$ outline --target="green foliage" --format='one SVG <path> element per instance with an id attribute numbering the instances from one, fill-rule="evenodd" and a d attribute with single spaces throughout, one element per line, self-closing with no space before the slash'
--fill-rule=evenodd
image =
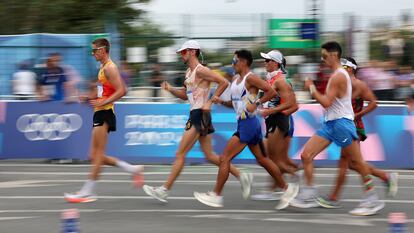
<path id="1" fill-rule="evenodd" d="M 56 0 L 52 1 L 46 0 L 2 0 L 0 3 L 0 19 L 2 23 L 2 27 L 0 27 L 0 34 L 15 34 L 45 32 L 52 33 L 91 33 L 104 32 L 106 23 L 115 21 L 121 33 L 127 33 L 133 30 L 133 27 L 127 23 L 140 19 L 143 13 L 140 9 L 133 8 L 131 4 L 142 3 L 146 3 L 150 0 L 90 0 L 86 1 L 82 0 Z"/>

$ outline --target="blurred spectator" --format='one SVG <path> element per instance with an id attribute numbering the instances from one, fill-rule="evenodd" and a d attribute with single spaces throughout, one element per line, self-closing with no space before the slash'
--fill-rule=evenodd
<path id="1" fill-rule="evenodd" d="M 378 100 L 394 100 L 393 94 L 395 86 L 395 80 L 393 72 L 394 67 L 390 67 L 387 63 L 383 63 L 373 60 L 368 65 L 368 66 L 363 68 L 358 71 L 358 76 L 361 80 L 365 81 L 374 93 L 377 96 Z M 384 68 L 385 67 L 389 70 L 385 70 Z"/>
<path id="2" fill-rule="evenodd" d="M 16 97 L 21 100 L 28 99 L 30 95 L 31 96 L 34 96 L 36 93 L 36 74 L 32 71 L 31 71 L 28 63 L 23 62 L 18 66 L 19 70 L 13 74 L 12 79 L 12 84 L 13 92 L 12 90 L 13 95 L 16 95 L 20 97 Z"/>
<path id="3" fill-rule="evenodd" d="M 131 87 L 132 83 L 132 78 L 134 74 L 133 69 L 132 70 L 126 61 L 121 61 L 120 72 L 121 77 L 125 84 L 128 90 Z"/>
<path id="4" fill-rule="evenodd" d="M 402 57 L 404 53 L 405 42 L 403 38 L 401 38 L 399 34 L 396 32 L 392 33 L 391 33 L 389 38 L 386 42 L 386 51 L 385 51 L 387 59 L 393 59 L 399 62 L 400 62 Z"/>
<path id="5" fill-rule="evenodd" d="M 67 79 L 64 73 L 64 70 L 59 66 L 60 56 L 56 54 L 50 54 L 46 62 L 46 69 L 43 70 L 38 78 L 38 84 L 40 85 L 39 92 L 40 100 L 45 101 L 49 100 L 60 101 L 64 100 L 67 89 Z"/>
<path id="6" fill-rule="evenodd" d="M 404 100 L 406 99 L 413 93 L 412 86 L 414 83 L 414 75 L 413 71 L 410 66 L 403 66 L 399 68 L 398 76 L 397 74 L 396 79 L 397 88 L 395 94 L 395 98 L 399 100 Z"/>
<path id="7" fill-rule="evenodd" d="M 82 80 L 82 78 L 78 71 L 73 66 L 66 64 L 62 64 L 62 59 L 63 61 L 61 54 L 57 53 L 51 54 L 56 57 L 57 66 L 63 69 L 64 74 L 67 79 L 66 88 L 66 100 L 70 102 L 75 101 L 77 101 L 77 97 L 79 93 L 78 87 Z"/>
<path id="8" fill-rule="evenodd" d="M 155 64 L 154 64 L 152 73 L 150 78 L 149 81 L 152 87 L 160 87 L 161 83 L 165 80 L 161 72 L 162 68 L 161 64 L 157 63 Z M 155 88 L 154 90 L 153 88 L 153 97 L 158 97 L 158 95 L 159 89 Z M 156 101 L 156 99 L 153 100 Z"/>

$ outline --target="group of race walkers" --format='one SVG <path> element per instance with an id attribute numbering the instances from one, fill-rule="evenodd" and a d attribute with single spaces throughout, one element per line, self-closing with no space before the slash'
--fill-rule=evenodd
<path id="1" fill-rule="evenodd" d="M 327 208 L 340 208 L 339 196 L 348 169 L 356 170 L 361 176 L 364 195 L 359 205 L 349 212 L 354 215 L 366 216 L 375 214 L 384 207 L 384 202 L 379 199 L 372 180 L 372 175 L 379 178 L 385 183 L 389 196 L 395 196 L 398 189 L 398 174 L 384 172 L 365 162 L 362 156 L 359 143 L 366 139 L 362 117 L 376 108 L 376 98 L 366 84 L 356 78 L 357 64 L 353 58 L 342 58 L 342 51 L 338 42 L 328 42 L 322 45 L 322 61 L 333 70 L 324 94 L 320 93 L 309 78 L 305 83 L 305 88 L 309 90 L 311 95 L 325 110 L 325 119 L 321 128 L 307 141 L 301 154 L 304 178 L 304 185 L 299 185 L 299 166 L 288 157 L 289 145 L 294 133 L 294 121 L 292 116 L 299 108 L 291 83 L 286 78 L 286 60 L 280 51 L 276 50 L 260 54 L 264 60 L 267 74 L 264 80 L 250 71 L 253 60 L 252 52 L 243 49 L 235 51 L 232 63 L 235 74 L 230 85 L 225 78 L 201 64 L 199 57 L 202 56 L 200 44 L 194 40 L 187 40 L 177 52 L 181 56 L 182 62 L 188 66 L 183 87 L 176 88 L 165 82 L 161 84 L 162 89 L 183 100 L 188 100 L 190 104 L 190 113 L 168 178 L 162 186 L 156 187 L 143 184 L 143 166 L 130 164 L 105 154 L 109 131 L 116 131 L 116 120 L 113 103 L 126 94 L 126 88 L 115 65 L 109 57 L 110 45 L 107 39 L 99 38 L 92 43 L 92 55 L 102 64 L 98 74 L 98 86 L 81 99 L 89 102 L 94 109 L 92 137 L 90 149 L 91 171 L 89 178 L 78 192 L 63 194 L 66 201 L 74 203 L 91 202 L 97 200 L 95 189 L 103 165 L 116 166 L 131 174 L 136 187 L 142 187 L 146 194 L 162 202 L 167 202 L 170 190 L 184 167 L 186 156 L 198 140 L 207 161 L 219 166 L 216 184 L 213 191 L 203 193 L 194 191 L 194 197 L 203 204 L 214 207 L 223 207 L 222 191 L 230 173 L 240 181 L 243 199 L 268 200 L 281 199 L 275 208 L 279 210 L 292 206 L 303 208 L 321 206 Z M 341 155 L 338 165 L 338 174 L 336 184 L 331 194 L 326 196 L 319 195 L 313 183 L 313 159 L 333 142 L 341 148 Z M 220 104 L 234 109 L 237 117 L 237 128 L 219 157 L 213 152 L 211 135 L 214 131 L 211 115 L 212 104 Z M 242 172 L 231 164 L 231 160 L 244 150 L 247 145 L 258 162 L 271 176 L 271 183 L 264 194 L 251 195 L 253 176 L 247 172 Z M 214 93 L 210 96 L 210 88 L 214 82 L 217 87 Z M 265 131 L 262 130 L 261 117 L 265 118 Z M 230 93 L 229 98 L 223 92 Z M 369 103 L 364 108 L 364 101 Z"/>

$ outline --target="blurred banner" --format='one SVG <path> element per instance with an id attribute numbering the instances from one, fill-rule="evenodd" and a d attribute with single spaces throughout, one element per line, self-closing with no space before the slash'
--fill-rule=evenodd
<path id="1" fill-rule="evenodd" d="M 93 112 L 89 106 L 80 104 L 68 104 L 56 102 L 0 102 L 0 159 L 27 158 L 73 159 L 87 159 L 91 132 Z M 188 104 L 168 104 L 116 103 L 117 131 L 110 134 L 107 150 L 108 155 L 112 155 L 131 162 L 150 163 L 168 163 L 174 160 L 176 150 L 181 138 L 188 116 L 189 108 Z M 390 168 L 414 168 L 414 116 L 409 115 L 404 105 L 388 105 L 380 107 L 364 118 L 368 139 L 361 143 L 361 150 L 366 160 L 371 162 L 378 166 Z M 298 159 L 305 143 L 320 127 L 323 117 L 323 109 L 318 104 L 306 104 L 300 106 L 300 110 L 294 114 L 295 124 L 295 133 L 291 144 L 290 153 L 291 158 Z M 213 121 L 216 131 L 213 135 L 213 143 L 214 151 L 219 155 L 223 150 L 227 141 L 233 134 L 236 128 L 236 118 L 233 110 L 216 105 L 213 109 Z M 316 165 L 335 165 L 339 155 L 339 148 L 333 144 L 317 157 Z M 203 155 L 198 144 L 189 153 L 187 162 L 204 162 Z M 254 163 L 254 158 L 246 148 L 234 161 L 241 163 Z"/>
<path id="2" fill-rule="evenodd" d="M 268 39 L 270 48 L 316 48 L 320 46 L 320 42 L 318 39 L 318 22 L 312 19 L 269 19 L 268 26 L 269 24 Z"/>

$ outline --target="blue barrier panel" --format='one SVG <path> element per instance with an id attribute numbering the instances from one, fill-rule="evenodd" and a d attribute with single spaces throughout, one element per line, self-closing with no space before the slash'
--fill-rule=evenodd
<path id="1" fill-rule="evenodd" d="M 93 112 L 87 105 L 52 102 L 43 103 L 33 102 L 0 102 L 0 135 L 3 135 L 3 144 L 0 148 L 0 158 L 68 158 L 87 159 L 91 130 Z M 173 160 L 189 114 L 189 104 L 173 104 L 117 103 L 115 107 L 117 119 L 117 131 L 110 134 L 107 154 L 112 155 L 133 162 L 169 163 Z M 393 106 L 381 106 L 367 116 L 364 120 L 368 137 L 366 141 L 361 143 L 361 150 L 366 160 L 383 167 L 402 168 L 414 168 L 413 138 L 414 128 L 414 117 L 408 114 L 404 105 Z M 292 158 L 300 159 L 300 154 L 306 141 L 320 128 L 323 117 L 323 109 L 317 104 L 300 105 L 299 111 L 294 114 L 295 124 L 295 133 L 291 143 L 289 154 Z M 213 149 L 218 154 L 222 152 L 228 139 L 232 136 L 236 128 L 236 118 L 232 109 L 214 105 L 213 112 L 213 123 L 216 131 L 213 135 Z M 316 158 L 316 165 L 335 165 L 339 156 L 339 148 L 333 144 Z M 187 162 L 205 162 L 198 142 L 187 156 Z M 246 148 L 240 155 L 236 157 L 235 162 L 246 163 L 255 163 L 254 158 Z"/>
<path id="2" fill-rule="evenodd" d="M 47 102 L 43 103 L 35 102 L 8 102 L 6 109 L 6 122 L 2 129 L 3 135 L 3 149 L 0 158 L 72 158 L 85 159 L 88 151 L 92 121 L 91 119 L 92 113 L 91 109 L 87 105 L 73 104 L 67 104 L 59 102 Z"/>

